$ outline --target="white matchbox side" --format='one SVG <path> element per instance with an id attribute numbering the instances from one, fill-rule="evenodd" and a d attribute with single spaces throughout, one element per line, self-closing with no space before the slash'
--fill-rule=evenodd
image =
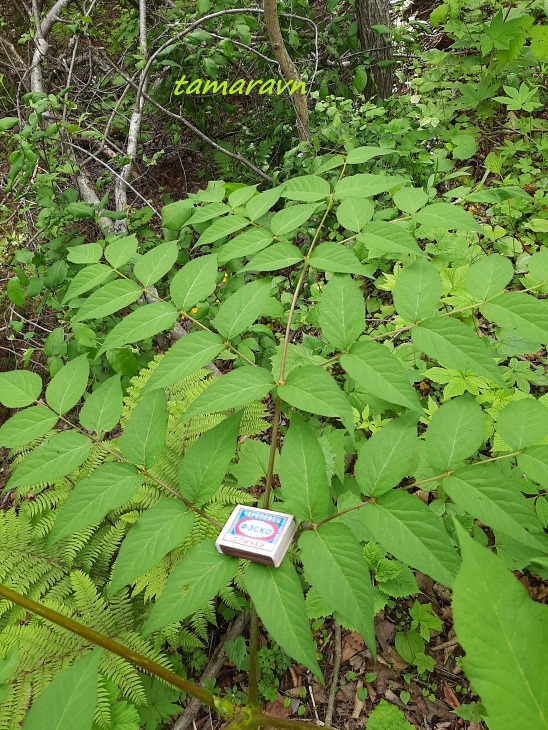
<path id="1" fill-rule="evenodd" d="M 277 568 L 283 560 L 296 529 L 296 523 L 293 515 L 241 505 L 236 505 L 215 543 L 218 551 L 227 555 L 243 558 Z"/>

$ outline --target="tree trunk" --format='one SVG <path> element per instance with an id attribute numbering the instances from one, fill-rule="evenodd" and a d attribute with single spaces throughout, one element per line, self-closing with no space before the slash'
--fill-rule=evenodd
<path id="1" fill-rule="evenodd" d="M 390 0 L 355 0 L 356 16 L 362 49 L 370 55 L 371 61 L 371 67 L 368 73 L 368 81 L 364 93 L 367 98 L 376 97 L 383 99 L 391 95 L 393 88 L 393 67 L 379 67 L 379 61 L 387 61 L 392 59 L 392 48 L 390 42 L 386 40 L 386 36 L 376 33 L 371 27 L 377 25 L 383 25 L 390 28 Z"/>

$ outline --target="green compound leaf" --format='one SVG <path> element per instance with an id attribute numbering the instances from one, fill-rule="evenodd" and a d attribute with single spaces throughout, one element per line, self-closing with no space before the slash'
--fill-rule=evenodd
<path id="1" fill-rule="evenodd" d="M 172 299 L 176 306 L 183 310 L 188 310 L 197 303 L 203 301 L 212 294 L 216 287 L 217 267 L 217 258 L 216 254 L 209 254 L 192 260 L 176 273 L 170 284 L 170 292 Z"/>
<path id="2" fill-rule="evenodd" d="M 25 719 L 23 726 L 24 730 L 86 730 L 91 730 L 95 713 L 97 697 L 98 669 L 104 651 L 97 648 L 79 659 L 55 677 L 32 705 Z"/>
<path id="3" fill-rule="evenodd" d="M 354 431 L 353 418 L 351 406 L 333 378 L 325 370 L 313 365 L 295 368 L 288 374 L 284 385 L 278 386 L 277 391 L 280 398 L 294 407 L 323 416 L 339 418 L 351 435 Z"/>
<path id="4" fill-rule="evenodd" d="M 440 275 L 436 268 L 424 259 L 420 259 L 404 269 L 397 278 L 393 295 L 395 308 L 399 315 L 408 323 L 414 323 L 432 316 L 436 309 L 442 293 L 442 284 Z"/>
<path id="5" fill-rule="evenodd" d="M 85 401 L 79 415 L 79 419 L 81 424 L 85 429 L 96 432 L 103 431 L 107 432 L 113 429 L 119 421 L 122 412 L 123 404 L 123 396 L 121 384 L 121 375 L 116 375 L 109 378 L 96 388 Z"/>
<path id="6" fill-rule="evenodd" d="M 360 449 L 355 467 L 355 478 L 363 495 L 378 497 L 399 484 L 403 478 L 411 472 L 417 458 L 418 439 L 417 434 L 417 424 L 418 416 L 410 414 L 401 418 L 395 419 L 371 436 Z"/>
<path id="7" fill-rule="evenodd" d="M 404 187 L 394 193 L 392 197 L 395 205 L 403 212 L 412 214 L 416 212 L 426 204 L 428 200 L 428 195 L 422 188 Z"/>
<path id="8" fill-rule="evenodd" d="M 503 565 L 499 558 L 470 538 L 457 523 L 457 530 L 462 552 L 462 566 L 454 585 L 453 608 L 455 627 L 458 639 L 466 654 L 463 663 L 466 674 L 487 709 L 487 725 L 493 730 L 512 730 L 548 727 L 548 674 L 545 670 L 548 645 L 548 608 L 532 601 L 520 583 Z M 482 615 L 481 630 L 478 630 L 478 613 Z"/>
<path id="9" fill-rule="evenodd" d="M 271 233 L 265 229 L 256 227 L 242 233 L 232 239 L 221 248 L 218 254 L 219 263 L 224 264 L 236 258 L 248 257 L 264 249 L 273 241 L 273 237 Z"/>
<path id="10" fill-rule="evenodd" d="M 504 329 L 515 331 L 520 337 L 544 344 L 548 343 L 548 301 L 537 299 L 531 295 L 521 292 L 508 292 L 499 295 L 480 308 L 481 313 L 488 319 Z"/>
<path id="11" fill-rule="evenodd" d="M 355 233 L 359 233 L 366 224 L 372 219 L 374 211 L 374 206 L 371 200 L 350 197 L 346 197 L 340 204 L 337 209 L 336 214 L 337 220 L 341 226 Z"/>
<path id="12" fill-rule="evenodd" d="M 168 415 L 167 406 L 167 400 L 164 390 L 157 389 L 144 395 L 131 415 L 118 442 L 120 450 L 125 457 L 134 464 L 142 465 L 148 469 L 156 462 L 163 448 L 167 432 Z"/>
<path id="13" fill-rule="evenodd" d="M 133 281 L 118 279 L 103 286 L 89 296 L 79 309 L 77 314 L 71 321 L 77 322 L 89 319 L 100 319 L 116 312 L 128 306 L 136 301 L 143 293 L 141 288 Z"/>
<path id="14" fill-rule="evenodd" d="M 116 240 L 109 244 L 105 250 L 105 258 L 110 263 L 113 268 L 117 269 L 125 264 L 136 254 L 138 247 L 138 241 L 135 235 L 133 234 Z"/>
<path id="15" fill-rule="evenodd" d="M 212 322 L 222 337 L 228 340 L 233 338 L 245 331 L 259 317 L 266 311 L 270 302 L 271 279 L 267 278 L 261 278 L 244 285 L 222 303 L 216 316 Z"/>
<path id="16" fill-rule="evenodd" d="M 52 379 L 46 390 L 46 400 L 49 406 L 57 413 L 61 414 L 65 413 L 74 407 L 80 400 L 86 389 L 90 370 L 87 355 L 81 355 L 73 360 L 69 361 Z"/>
<path id="17" fill-rule="evenodd" d="M 417 222 L 430 228 L 437 228 L 445 230 L 472 231 L 483 232 L 483 229 L 477 221 L 467 212 L 461 208 L 455 206 L 448 203 L 441 202 L 432 204 L 427 206 L 417 213 L 414 217 Z"/>
<path id="18" fill-rule="evenodd" d="M 459 462 L 475 454 L 484 441 L 484 435 L 485 427 L 482 409 L 471 396 L 465 395 L 453 399 L 442 405 L 432 416 L 425 438 L 425 447 L 426 455 L 430 464 L 441 472 L 449 469 Z"/>
<path id="19" fill-rule="evenodd" d="M 328 182 L 322 178 L 315 175 L 305 175 L 299 177 L 293 178 L 286 182 L 281 193 L 282 197 L 295 201 L 306 202 L 314 202 L 321 201 L 330 195 L 330 187 Z"/>
<path id="20" fill-rule="evenodd" d="M 284 650 L 291 657 L 311 670 L 322 683 L 323 677 L 316 658 L 316 649 L 309 626 L 301 583 L 295 569 L 289 560 L 285 559 L 278 569 L 251 562 L 247 567 L 244 579 L 247 590 L 260 618 L 271 636 Z"/>
<path id="21" fill-rule="evenodd" d="M 320 444 L 314 432 L 297 411 L 292 414 L 290 426 L 285 437 L 279 461 L 278 470 L 284 504 L 298 519 L 315 523 L 327 517 L 331 506 L 331 502 L 324 455 Z"/>
<path id="22" fill-rule="evenodd" d="M 532 501 L 525 498 L 509 478 L 506 482 L 499 469 L 493 464 L 465 466 L 442 481 L 444 489 L 454 502 L 471 515 L 490 527 L 505 534 L 542 555 L 548 553 L 548 545 L 545 538 L 542 525 L 536 516 Z"/>
<path id="23" fill-rule="evenodd" d="M 332 522 L 320 526 L 317 530 L 304 532 L 299 539 L 299 547 L 306 578 L 315 588 L 328 605 L 336 607 L 337 613 L 358 630 L 374 657 L 376 652 L 373 604 L 373 589 L 362 547 L 349 529 L 343 524 Z"/>
<path id="24" fill-rule="evenodd" d="M 246 208 L 246 213 L 252 221 L 256 221 L 271 209 L 280 198 L 282 190 L 282 186 L 278 186 L 271 189 L 260 193 L 251 198 L 247 203 Z"/>
<path id="25" fill-rule="evenodd" d="M 170 575 L 163 591 L 154 605 L 143 630 L 146 635 L 168 624 L 180 621 L 201 608 L 232 580 L 238 565 L 238 559 L 218 553 L 213 540 L 207 540 L 190 548 L 176 566 Z"/>
<path id="26" fill-rule="evenodd" d="M 53 544 L 64 538 L 99 522 L 111 511 L 120 507 L 130 500 L 140 488 L 143 482 L 143 476 L 139 474 L 133 465 L 121 462 L 114 462 L 101 465 L 88 477 L 79 482 L 71 492 L 59 511 L 49 538 L 49 544 Z"/>
<path id="27" fill-rule="evenodd" d="M 378 156 L 391 155 L 395 153 L 393 149 L 370 146 L 360 146 L 350 151 L 347 156 L 347 164 L 362 164 Z"/>
<path id="28" fill-rule="evenodd" d="M 228 200 L 229 205 L 234 209 L 235 208 L 245 205 L 250 198 L 256 193 L 257 185 L 255 185 L 240 187 L 242 188 L 237 189 L 229 195 Z"/>
<path id="29" fill-rule="evenodd" d="M 303 255 L 297 247 L 289 243 L 279 243 L 268 247 L 266 250 L 262 251 L 252 258 L 244 268 L 245 271 L 274 271 L 289 267 L 303 260 Z"/>
<path id="30" fill-rule="evenodd" d="M 469 370 L 505 388 L 501 369 L 496 365 L 494 359 L 495 353 L 488 345 L 485 338 L 480 338 L 465 324 L 451 317 L 438 317 L 425 321 L 413 329 L 411 333 L 413 344 L 431 358 L 436 360 L 446 367 L 464 371 Z"/>
<path id="31" fill-rule="evenodd" d="M 192 403 L 183 415 L 181 419 L 186 420 L 196 415 L 201 415 L 243 406 L 263 398 L 273 389 L 274 385 L 273 377 L 269 371 L 263 368 L 248 366 L 242 366 L 218 378 Z"/>
<path id="32" fill-rule="evenodd" d="M 500 413 L 496 422 L 496 430 L 505 443 L 514 450 L 519 450 L 536 444 L 548 434 L 548 408 L 540 402 L 531 397 L 509 403 Z"/>
<path id="33" fill-rule="evenodd" d="M 144 389 L 145 393 L 158 388 L 166 388 L 192 374 L 211 361 L 224 349 L 225 345 L 219 336 L 211 332 L 201 331 L 186 335 L 172 345 L 153 372 L 146 384 Z"/>
<path id="34" fill-rule="evenodd" d="M 77 273 L 71 281 L 68 289 L 63 299 L 63 305 L 72 299 L 81 295 L 105 282 L 110 277 L 116 276 L 111 268 L 103 264 L 94 264 L 84 268 Z"/>
<path id="35" fill-rule="evenodd" d="M 444 585 L 451 587 L 458 570 L 460 562 L 455 549 L 442 523 L 420 499 L 405 492 L 393 490 L 379 497 L 375 504 L 370 503 L 361 508 L 358 513 L 375 540 L 399 560 L 409 566 L 423 572 Z"/>
<path id="36" fill-rule="evenodd" d="M 58 420 L 58 416 L 49 409 L 43 406 L 35 406 L 18 412 L 5 422 L 0 429 L 0 446 L 12 449 L 18 448 L 46 435 L 49 431 L 53 429 Z"/>
<path id="37" fill-rule="evenodd" d="M 341 200 L 349 197 L 358 198 L 366 198 L 374 196 L 392 189 L 401 184 L 402 178 L 394 176 L 389 176 L 370 174 L 356 174 L 344 178 L 338 181 L 335 187 L 335 197 Z"/>
<path id="38" fill-rule="evenodd" d="M 113 594 L 155 566 L 169 552 L 184 541 L 190 533 L 194 520 L 193 513 L 180 501 L 166 497 L 152 507 L 143 512 L 130 529 L 122 543 L 113 569 L 109 593 Z"/>
<path id="39" fill-rule="evenodd" d="M 402 227 L 396 223 L 390 223 L 382 221 L 373 221 L 367 225 L 357 237 L 357 241 L 364 244 L 368 248 L 371 257 L 375 256 L 385 256 L 389 255 L 390 258 L 399 258 L 399 254 L 407 254 L 411 253 L 421 257 L 425 256 L 424 252 L 420 249 L 414 238 Z"/>
<path id="40" fill-rule="evenodd" d="M 354 341 L 358 338 L 365 328 L 365 303 L 363 294 L 358 283 L 353 280 L 349 275 L 335 274 L 323 289 L 321 301 L 319 307 L 319 322 L 323 337 L 334 350 L 346 351 Z"/>
<path id="41" fill-rule="evenodd" d="M 65 476 L 83 463 L 88 456 L 91 446 L 90 440 L 83 435 L 73 431 L 65 431 L 54 435 L 27 455 L 19 465 L 6 486 L 6 490 L 21 486 L 30 486 L 46 482 L 50 482 L 58 478 Z"/>
<path id="42" fill-rule="evenodd" d="M 240 411 L 226 419 L 202 435 L 192 445 L 179 464 L 179 492 L 192 504 L 199 507 L 211 499 L 221 484 L 224 477 L 235 454 L 239 428 L 242 412 Z"/>
<path id="43" fill-rule="evenodd" d="M 513 278 L 514 270 L 510 261 L 505 257 L 498 254 L 492 254 L 481 259 L 472 265 L 466 273 L 465 286 L 468 292 L 469 292 L 480 300 L 485 300 L 497 294 L 503 290 Z"/>
<path id="44" fill-rule="evenodd" d="M 177 318 L 177 309 L 167 302 L 158 302 L 151 304 L 143 305 L 125 317 L 108 333 L 103 345 L 97 354 L 99 356 L 109 350 L 121 347 L 127 344 L 132 344 L 154 336 L 161 332 L 172 328 Z"/>
<path id="45" fill-rule="evenodd" d="M 68 249 L 66 259 L 72 263 L 85 264 L 92 264 L 97 262 L 101 259 L 103 251 L 101 244 L 97 243 L 90 243 L 74 246 Z"/>
<path id="46" fill-rule="evenodd" d="M 278 237 L 293 232 L 311 218 L 312 216 L 319 208 L 319 204 L 305 204 L 303 205 L 296 205 L 288 207 L 274 214 L 270 222 L 270 226 L 273 234 Z"/>
<path id="47" fill-rule="evenodd" d="M 407 372 L 403 366 L 385 346 L 375 342 L 362 340 L 352 345 L 348 354 L 344 354 L 340 359 L 341 366 L 356 383 L 369 394 L 374 395 L 382 394 L 382 398 L 389 402 L 422 412 L 418 396 L 411 383 Z"/>
<path id="48" fill-rule="evenodd" d="M 179 251 L 178 246 L 176 241 L 170 241 L 159 245 L 149 251 L 138 259 L 134 268 L 134 274 L 144 287 L 148 287 L 154 284 L 172 269 L 177 259 Z"/>
<path id="49" fill-rule="evenodd" d="M 367 271 L 352 251 L 343 244 L 328 242 L 322 242 L 313 251 L 309 259 L 310 265 L 318 270 L 339 273 L 366 275 Z"/>
<path id="50" fill-rule="evenodd" d="M 39 398 L 42 388 L 42 381 L 39 375 L 33 372 L 21 370 L 0 373 L 0 401 L 6 408 L 22 408 L 28 406 Z"/>

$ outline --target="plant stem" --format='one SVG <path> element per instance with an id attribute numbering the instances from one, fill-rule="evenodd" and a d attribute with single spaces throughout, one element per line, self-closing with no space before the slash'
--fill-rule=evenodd
<path id="1" fill-rule="evenodd" d="M 268 467 L 267 471 L 266 484 L 263 500 L 263 509 L 269 509 L 270 496 L 272 487 L 274 463 L 277 450 L 278 431 L 281 412 L 281 400 L 278 396 L 276 399 L 271 438 Z"/>
<path id="2" fill-rule="evenodd" d="M 260 713 L 253 718 L 257 723 L 256 727 L 269 727 L 280 728 L 290 730 L 304 730 L 319 727 L 314 723 L 304 721 L 294 720 L 275 717 L 265 713 Z M 323 725 L 323 730 L 334 730 L 334 728 Z"/>
<path id="3" fill-rule="evenodd" d="M 213 708 L 215 707 L 215 699 L 212 693 L 180 677 L 175 673 L 142 655 L 126 647 L 114 640 L 61 614 L 18 593 L 0 584 L 0 596 L 53 623 L 117 655 L 142 670 L 151 673 Z"/>
<path id="4" fill-rule="evenodd" d="M 258 661 L 257 657 L 258 649 L 258 615 L 255 606 L 252 601 L 250 616 L 250 630 L 249 634 L 250 642 L 249 649 L 248 696 L 247 705 L 254 707 L 258 707 Z"/>

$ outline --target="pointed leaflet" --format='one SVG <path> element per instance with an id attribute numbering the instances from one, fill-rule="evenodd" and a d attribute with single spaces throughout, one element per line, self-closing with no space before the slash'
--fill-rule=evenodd
<path id="1" fill-rule="evenodd" d="M 162 213 L 162 227 L 167 230 L 176 232 L 179 231 L 188 220 L 192 213 L 194 204 L 192 200 L 185 199 L 163 206 L 161 213 Z"/>
<path id="2" fill-rule="evenodd" d="M 425 438 L 425 452 L 430 464 L 441 472 L 449 469 L 459 462 L 475 454 L 484 441 L 484 433 L 485 429 L 482 409 L 476 402 L 472 396 L 465 395 L 453 399 L 442 405 L 432 416 Z"/>
<path id="3" fill-rule="evenodd" d="M 209 254 L 192 260 L 176 273 L 170 284 L 170 293 L 174 303 L 181 309 L 187 310 L 199 302 L 205 300 L 215 290 L 217 273 L 217 255 Z"/>
<path id="4" fill-rule="evenodd" d="M 6 408 L 22 408 L 28 406 L 39 398 L 42 388 L 42 382 L 40 376 L 33 372 L 21 370 L 0 373 L 0 401 Z"/>
<path id="5" fill-rule="evenodd" d="M 176 241 L 170 241 L 159 245 L 149 251 L 137 260 L 134 269 L 134 275 L 141 283 L 145 287 L 153 285 L 172 269 L 178 257 L 178 246 Z"/>
<path id="6" fill-rule="evenodd" d="M 67 254 L 66 259 L 72 263 L 85 264 L 92 264 L 98 262 L 101 258 L 103 251 L 101 244 L 97 243 L 90 243 L 69 247 Z"/>
<path id="7" fill-rule="evenodd" d="M 289 243 L 279 243 L 268 247 L 267 249 L 254 256 L 244 268 L 244 271 L 274 271 L 291 266 L 303 260 L 303 254 L 297 247 Z"/>
<path id="8" fill-rule="evenodd" d="M 445 230 L 472 231 L 483 232 L 483 229 L 477 221 L 466 211 L 448 203 L 441 202 L 432 204 L 427 206 L 414 216 L 415 220 L 421 224 L 433 228 L 439 228 Z"/>
<path id="9" fill-rule="evenodd" d="M 362 547 L 346 525 L 336 522 L 331 522 L 320 526 L 316 531 L 303 532 L 299 540 L 300 555 L 303 563 L 306 578 L 328 604 L 336 608 L 337 612 L 351 625 L 357 629 L 374 656 L 376 649 L 374 625 L 373 589 Z"/>
<path id="10" fill-rule="evenodd" d="M 332 377 L 323 369 L 313 365 L 294 368 L 288 375 L 284 384 L 277 387 L 278 396 L 291 405 L 303 410 L 320 415 L 339 418 L 350 434 L 354 434 L 353 416 L 350 404 Z"/>
<path id="11" fill-rule="evenodd" d="M 366 247 L 370 250 L 371 254 L 376 256 L 392 254 L 392 258 L 397 258 L 394 254 L 407 254 L 412 253 L 418 256 L 425 256 L 424 252 L 420 249 L 414 238 L 399 224 L 380 221 L 373 221 L 366 226 L 356 240 L 364 243 Z"/>
<path id="12" fill-rule="evenodd" d="M 24 721 L 23 728 L 28 730 L 91 730 L 93 723 L 96 707 L 98 674 L 99 664 L 103 655 L 103 650 L 97 648 L 79 659 L 68 668 L 58 674 L 33 703 Z"/>
<path id="13" fill-rule="evenodd" d="M 276 236 L 280 236 L 285 235 L 295 230 L 308 221 L 319 208 L 319 204 L 304 204 L 302 205 L 296 205 L 288 207 L 274 214 L 270 222 L 272 233 Z"/>
<path id="14" fill-rule="evenodd" d="M 482 258 L 471 266 L 466 274 L 465 285 L 467 291 L 480 300 L 485 300 L 497 294 L 505 288 L 512 279 L 514 274 L 514 269 L 508 258 L 498 254 L 493 254 Z"/>
<path id="15" fill-rule="evenodd" d="M 135 235 L 133 234 L 114 241 L 107 246 L 105 250 L 105 257 L 112 267 L 117 269 L 124 265 L 134 256 L 138 248 L 138 241 Z"/>
<path id="16" fill-rule="evenodd" d="M 240 422 L 242 414 L 240 410 L 200 436 L 192 445 L 179 464 L 179 491 L 191 504 L 200 507 L 210 500 L 219 488 L 231 462 L 235 454 Z"/>
<path id="17" fill-rule="evenodd" d="M 486 342 L 486 338 L 479 338 L 472 329 L 463 323 L 451 317 L 444 317 L 440 316 L 423 322 L 411 331 L 412 341 L 416 348 L 446 367 L 464 371 L 469 370 L 505 388 L 501 371 L 494 361 L 495 353 Z"/>
<path id="18" fill-rule="evenodd" d="M 195 209 L 190 218 L 186 222 L 186 226 L 196 226 L 196 224 L 203 223 L 218 217 L 230 211 L 230 207 L 223 203 L 218 202 L 216 203 L 211 203 L 202 207 Z"/>
<path id="19" fill-rule="evenodd" d="M 194 247 L 202 246 L 203 245 L 213 243 L 234 233 L 244 228 L 249 225 L 250 221 L 246 218 L 239 215 L 227 215 L 214 221 L 199 238 Z"/>
<path id="20" fill-rule="evenodd" d="M 62 414 L 68 411 L 78 403 L 86 389 L 89 375 L 89 364 L 87 355 L 82 355 L 70 361 L 58 371 L 51 381 L 46 390 L 46 400 L 49 406 L 57 413 Z"/>
<path id="21" fill-rule="evenodd" d="M 246 213 L 252 221 L 256 221 L 273 207 L 280 197 L 282 190 L 282 186 L 277 186 L 269 190 L 260 193 L 251 198 L 247 203 L 246 208 Z"/>
<path id="22" fill-rule="evenodd" d="M 109 593 L 113 594 L 155 566 L 169 552 L 177 546 L 183 543 L 190 533 L 194 520 L 193 513 L 181 502 L 175 499 L 165 498 L 144 512 L 132 526 L 122 543 L 113 569 Z"/>
<path id="23" fill-rule="evenodd" d="M 327 517 L 331 506 L 325 460 L 321 446 L 314 432 L 298 412 L 294 412 L 291 418 L 291 422 L 283 443 L 278 470 L 284 504 L 298 519 L 315 523 Z"/>
<path id="24" fill-rule="evenodd" d="M 51 481 L 67 475 L 85 461 L 91 448 L 91 442 L 85 436 L 74 431 L 67 431 L 52 435 L 49 439 L 29 453 L 18 466 L 6 486 L 6 490 L 21 486 L 29 486 Z"/>
<path id="25" fill-rule="evenodd" d="M 42 406 L 35 406 L 16 413 L 4 423 L 0 429 L 0 447 L 6 447 L 12 449 L 25 445 L 36 439 L 46 435 L 56 424 L 58 420 L 58 416 L 49 409 Z"/>
<path id="26" fill-rule="evenodd" d="M 219 336 L 211 332 L 201 331 L 186 335 L 172 345 L 153 372 L 146 384 L 143 392 L 148 392 L 157 388 L 166 388 L 192 374 L 211 361 L 224 349 L 225 345 Z"/>
<path id="27" fill-rule="evenodd" d="M 402 177 L 368 174 L 358 174 L 346 177 L 338 181 L 335 187 L 335 197 L 339 199 L 343 199 L 348 197 L 361 198 L 371 197 L 387 191 L 400 185 L 402 181 Z"/>
<path id="28" fill-rule="evenodd" d="M 417 435 L 417 416 L 410 414 L 401 418 L 395 419 L 371 436 L 360 449 L 355 467 L 355 477 L 362 494 L 377 497 L 398 485 L 412 470 L 417 457 L 418 440 Z"/>
<path id="29" fill-rule="evenodd" d="M 435 311 L 442 293 L 442 284 L 440 275 L 435 267 L 424 259 L 420 258 L 401 272 L 396 280 L 393 298 L 396 311 L 407 323 L 415 323 L 433 315 Z"/>
<path id="30" fill-rule="evenodd" d="M 171 304 L 164 302 L 159 302 L 151 304 L 142 305 L 123 319 L 108 333 L 103 345 L 97 354 L 99 356 L 108 350 L 115 349 L 127 344 L 132 344 L 151 337 L 165 330 L 172 328 L 177 318 L 177 311 Z"/>
<path id="31" fill-rule="evenodd" d="M 322 242 L 313 251 L 309 259 L 310 265 L 318 270 L 339 273 L 352 273 L 360 275 L 366 275 L 366 270 L 352 251 L 343 244 L 328 242 Z"/>
<path id="32" fill-rule="evenodd" d="M 496 422 L 496 428 L 497 432 L 504 442 L 514 450 L 521 450 L 526 447 L 536 444 L 544 438 L 548 432 L 548 408 L 542 403 L 532 398 L 529 397 L 509 403 L 500 413 Z"/>
<path id="33" fill-rule="evenodd" d="M 79 415 L 79 419 L 81 424 L 85 429 L 96 432 L 101 431 L 108 431 L 112 430 L 119 420 L 122 412 L 123 404 L 123 398 L 120 375 L 116 375 L 109 378 L 96 388 L 88 397 L 85 401 Z"/>
<path id="34" fill-rule="evenodd" d="M 392 149 L 370 146 L 362 146 L 355 148 L 348 153 L 347 160 L 347 164 L 360 164 L 366 162 L 375 157 L 394 154 L 394 150 Z"/>
<path id="35" fill-rule="evenodd" d="M 365 306 L 364 297 L 359 285 L 349 275 L 335 274 L 324 287 L 319 307 L 319 322 L 323 337 L 334 350 L 347 350 L 354 341 L 358 338 L 365 328 Z"/>
<path id="36" fill-rule="evenodd" d="M 344 354 L 340 360 L 341 365 L 351 378 L 366 392 L 372 395 L 380 395 L 387 401 L 418 411 L 422 411 L 417 394 L 412 385 L 408 374 L 404 367 L 388 349 L 387 347 L 375 342 L 362 340 L 351 346 L 349 354 Z"/>
<path id="37" fill-rule="evenodd" d="M 374 205 L 370 200 L 350 197 L 346 197 L 340 204 L 337 209 L 336 214 L 337 220 L 341 226 L 357 234 L 372 218 L 374 211 Z"/>
<path id="38" fill-rule="evenodd" d="M 183 415 L 181 419 L 186 420 L 195 415 L 199 415 L 241 407 L 266 396 L 274 386 L 273 378 L 269 371 L 263 368 L 248 366 L 242 366 L 214 380 L 209 386 L 196 400 L 192 402 L 187 410 Z"/>
<path id="39" fill-rule="evenodd" d="M 270 301 L 271 280 L 267 278 L 261 278 L 244 285 L 222 303 L 216 316 L 213 321 L 215 327 L 221 335 L 228 340 L 233 338 L 245 331 L 255 320 L 263 314 Z"/>
<path id="40" fill-rule="evenodd" d="M 239 560 L 219 553 L 216 548 L 213 540 L 206 540 L 188 550 L 171 573 L 159 598 L 154 605 L 144 628 L 145 636 L 166 625 L 180 621 L 201 608 L 217 594 L 219 590 L 227 586 L 235 574 Z"/>
<path id="41" fill-rule="evenodd" d="M 548 444 L 546 445 L 540 445 L 529 447 L 517 457 L 517 462 L 521 471 L 525 473 L 528 478 L 540 484 L 548 490 Z"/>
<path id="42" fill-rule="evenodd" d="M 305 175 L 288 180 L 282 187 L 281 196 L 291 200 L 305 202 L 313 202 L 325 199 L 330 193 L 330 187 L 328 182 L 319 176 L 313 175 Z"/>
<path id="43" fill-rule="evenodd" d="M 103 286 L 88 297 L 79 309 L 76 316 L 71 321 L 77 322 L 89 319 L 98 319 L 114 313 L 128 306 L 136 301 L 143 293 L 141 288 L 133 281 L 118 279 Z"/>
<path id="44" fill-rule="evenodd" d="M 520 337 L 544 344 L 548 343 L 548 301 L 537 299 L 532 295 L 521 292 L 507 292 L 499 295 L 480 308 L 481 313 L 488 319 L 504 329 L 516 331 Z"/>
<path id="45" fill-rule="evenodd" d="M 256 192 L 257 184 L 249 186 L 244 186 L 235 190 L 229 195 L 228 200 L 229 204 L 233 209 L 244 205 Z"/>
<path id="46" fill-rule="evenodd" d="M 257 253 L 268 246 L 273 240 L 272 234 L 265 229 L 256 227 L 236 236 L 223 246 L 218 255 L 220 265 L 224 264 L 235 258 L 248 257 L 253 254 Z"/>
<path id="47" fill-rule="evenodd" d="M 50 545 L 65 537 L 92 525 L 97 524 L 111 511 L 120 507 L 130 500 L 142 485 L 143 476 L 139 474 L 133 465 L 121 462 L 114 462 L 101 465 L 88 477 L 78 482 L 58 512 L 54 525 L 49 537 Z"/>
<path id="48" fill-rule="evenodd" d="M 443 524 L 419 498 L 402 491 L 393 490 L 378 498 L 377 502 L 367 504 L 358 511 L 365 525 L 375 540 L 400 561 L 426 574 L 444 585 L 451 587 L 459 566 L 459 559 Z"/>
<path id="49" fill-rule="evenodd" d="M 164 445 L 167 431 L 168 416 L 167 407 L 167 400 L 164 390 L 158 389 L 144 395 L 139 402 L 135 409 L 131 414 L 122 434 L 118 440 L 118 445 L 123 455 L 132 463 L 142 465 L 148 469 L 156 462 Z"/>
<path id="50" fill-rule="evenodd" d="M 115 276 L 115 274 L 111 268 L 103 264 L 94 264 L 84 268 L 77 273 L 71 281 L 62 303 L 65 304 L 72 299 L 78 296 L 101 284 L 110 277 Z"/>
<path id="51" fill-rule="evenodd" d="M 404 187 L 395 192 L 392 197 L 395 204 L 400 210 L 406 213 L 414 213 L 425 205 L 428 200 L 428 195 L 422 188 Z"/>
<path id="52" fill-rule="evenodd" d="M 505 478 L 499 469 L 493 464 L 464 466 L 442 481 L 443 488 L 455 503 L 471 515 L 494 530 L 509 535 L 518 542 L 536 551 L 540 555 L 548 553 L 548 544 L 544 535 L 543 527 L 536 516 L 532 501 L 525 498 L 509 477 Z"/>
<path id="53" fill-rule="evenodd" d="M 503 565 L 499 558 L 468 536 L 457 523 L 457 530 L 462 552 L 463 562 L 454 586 L 453 611 L 457 637 L 466 654 L 463 664 L 466 675 L 485 706 L 488 714 L 488 725 L 493 730 L 525 730 L 548 727 L 548 674 L 546 670 L 546 657 L 548 649 L 548 608 L 532 601 L 520 583 Z M 478 630 L 478 612 L 482 612 L 481 630 Z"/>
<path id="54" fill-rule="evenodd" d="M 311 670 L 319 680 L 323 682 L 323 677 L 316 659 L 316 651 L 309 624 L 300 580 L 291 562 L 286 558 L 277 569 L 251 562 L 246 569 L 244 580 L 246 588 L 261 620 L 271 636 L 288 655 Z"/>

